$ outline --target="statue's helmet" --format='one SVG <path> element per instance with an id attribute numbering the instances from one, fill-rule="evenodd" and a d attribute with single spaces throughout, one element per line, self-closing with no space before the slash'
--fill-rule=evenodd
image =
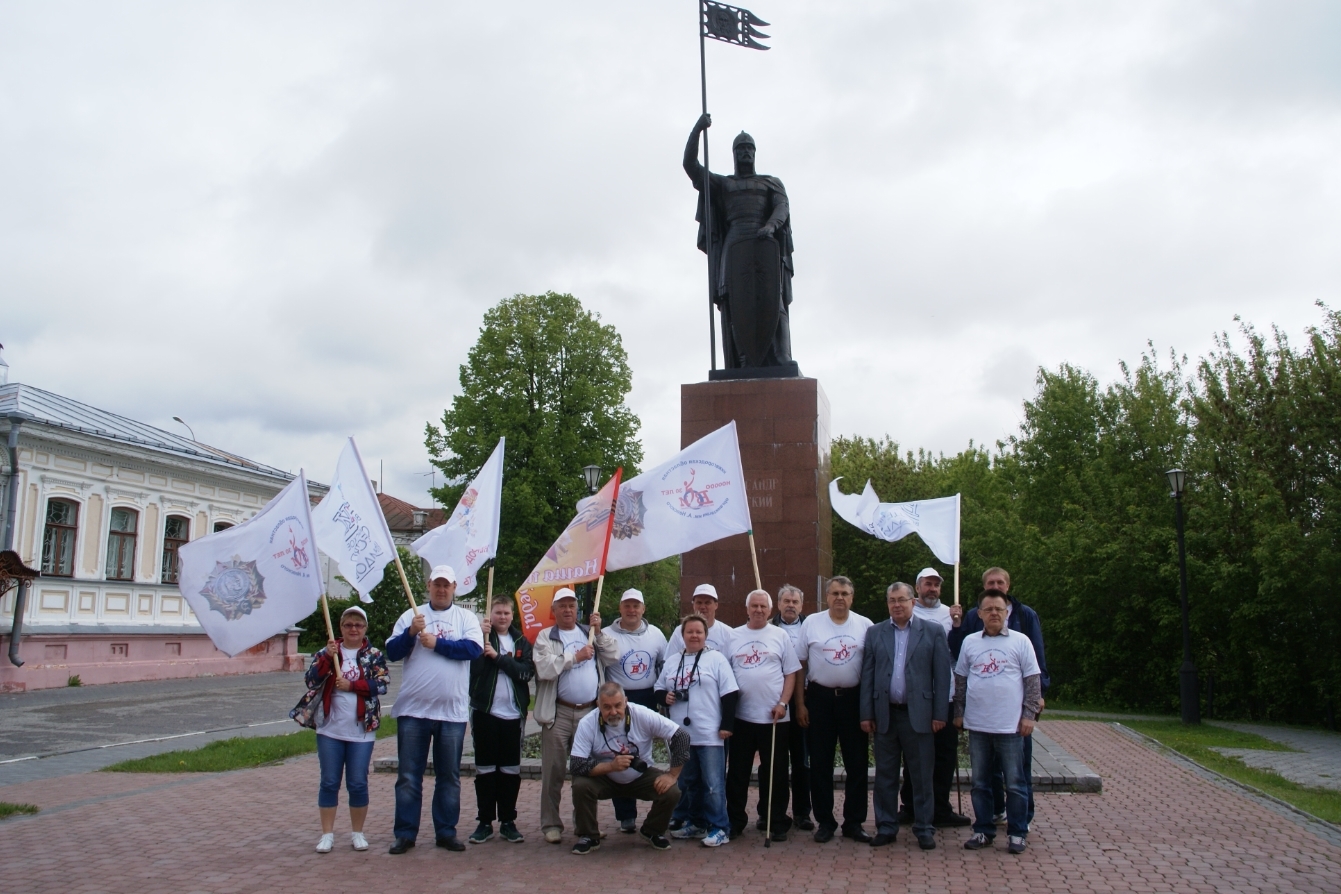
<path id="1" fill-rule="evenodd" d="M 740 134 L 735 138 L 732 145 L 733 151 L 741 145 L 747 144 L 753 148 L 755 144 L 753 137 L 746 132 L 742 130 Z"/>

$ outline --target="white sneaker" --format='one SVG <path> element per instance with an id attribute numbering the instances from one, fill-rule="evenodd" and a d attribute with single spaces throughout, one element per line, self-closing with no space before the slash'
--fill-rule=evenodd
<path id="1" fill-rule="evenodd" d="M 328 853 L 332 850 L 334 841 L 334 833 L 324 833 L 316 846 L 317 853 Z"/>
<path id="2" fill-rule="evenodd" d="M 704 839 L 707 835 L 707 830 L 696 826 L 692 823 L 688 823 L 680 829 L 672 832 L 670 837 L 681 840 L 696 839 Z"/>
<path id="3" fill-rule="evenodd" d="M 704 847 L 718 847 L 730 841 L 727 831 L 719 830 L 707 835 L 703 838 L 702 843 Z"/>
<path id="4" fill-rule="evenodd" d="M 362 832 L 352 832 L 351 837 L 351 843 L 354 850 L 359 851 L 368 850 L 369 844 Z"/>

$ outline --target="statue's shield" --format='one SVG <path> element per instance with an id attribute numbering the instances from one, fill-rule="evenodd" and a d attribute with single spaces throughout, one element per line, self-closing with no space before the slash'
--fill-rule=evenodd
<path id="1" fill-rule="evenodd" d="M 778 243 L 773 238 L 757 238 L 734 243 L 729 247 L 727 277 L 733 334 L 737 350 L 744 355 L 745 367 L 763 367 L 776 332 L 781 309 L 780 250 Z"/>

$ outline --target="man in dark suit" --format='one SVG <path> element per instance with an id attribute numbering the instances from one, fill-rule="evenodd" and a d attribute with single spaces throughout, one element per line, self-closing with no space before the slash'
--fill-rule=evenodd
<path id="1" fill-rule="evenodd" d="M 877 828 L 872 847 L 894 843 L 898 829 L 898 799 L 901 758 L 907 765 L 913 788 L 914 832 L 922 850 L 935 848 L 933 825 L 934 805 L 932 775 L 934 763 L 934 734 L 947 724 L 950 686 L 948 645 L 943 626 L 913 616 L 914 589 L 905 583 L 894 583 L 887 589 L 887 606 L 891 617 L 867 630 L 862 666 L 860 698 L 861 728 L 874 735 L 875 779 L 874 805 Z"/>

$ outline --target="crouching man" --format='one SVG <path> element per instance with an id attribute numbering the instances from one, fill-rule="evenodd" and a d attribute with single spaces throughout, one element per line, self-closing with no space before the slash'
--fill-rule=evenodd
<path id="1" fill-rule="evenodd" d="M 657 850 L 668 850 L 671 844 L 665 836 L 672 812 L 680 799 L 678 777 L 690 754 L 690 734 L 673 721 L 648 708 L 628 702 L 620 684 L 608 681 L 599 688 L 597 710 L 583 717 L 576 728 L 570 759 L 575 828 L 579 838 L 571 853 L 585 855 L 600 847 L 600 834 L 597 817 L 597 802 L 602 799 L 621 798 L 651 802 L 651 807 L 639 832 Z M 653 739 L 666 741 L 670 754 L 670 769 L 666 773 L 651 766 Z"/>

